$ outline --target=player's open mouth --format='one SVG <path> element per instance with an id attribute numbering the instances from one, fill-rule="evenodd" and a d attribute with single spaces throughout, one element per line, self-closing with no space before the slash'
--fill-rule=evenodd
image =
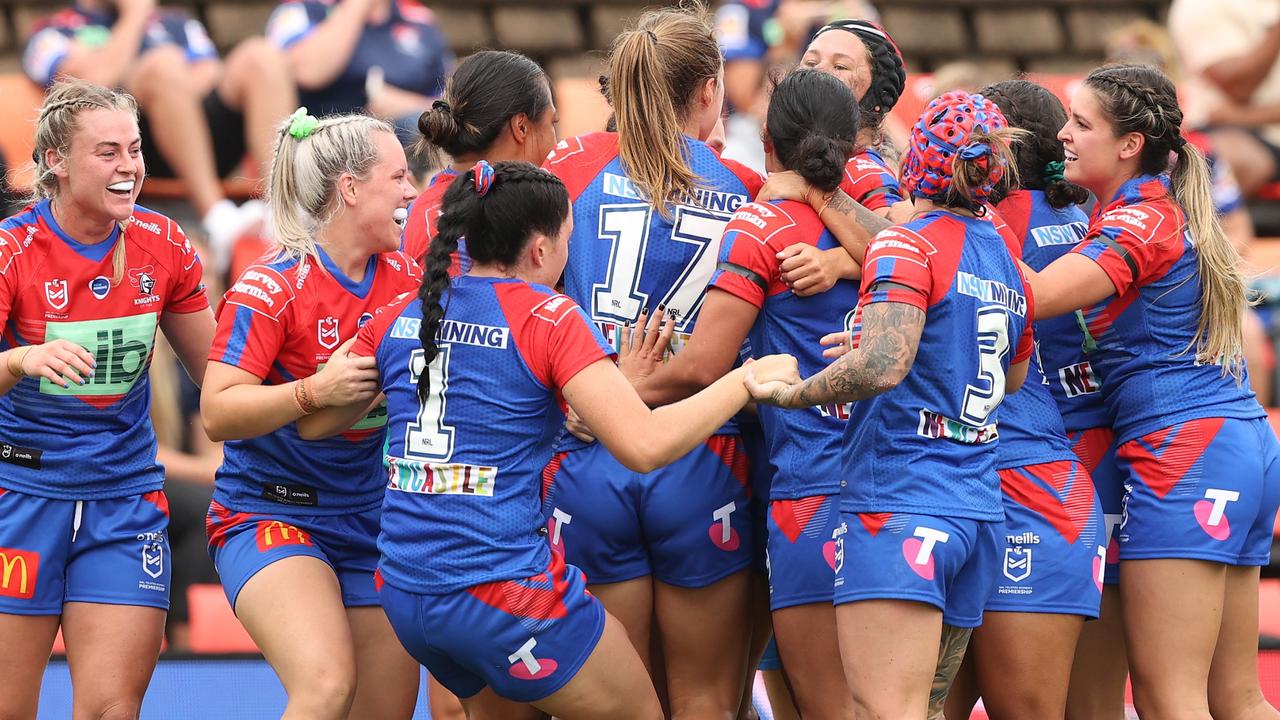
<path id="1" fill-rule="evenodd" d="M 1078 155 L 1064 148 L 1064 154 L 1066 162 L 1074 162 L 1079 159 Z"/>
<path id="2" fill-rule="evenodd" d="M 396 208 L 393 214 L 393 219 L 398 226 L 403 229 L 407 223 L 408 213 L 408 208 Z"/>
<path id="3" fill-rule="evenodd" d="M 135 187 L 135 181 L 130 180 L 128 181 L 121 181 L 108 186 L 107 189 L 111 192 L 122 197 L 130 197 Z"/>

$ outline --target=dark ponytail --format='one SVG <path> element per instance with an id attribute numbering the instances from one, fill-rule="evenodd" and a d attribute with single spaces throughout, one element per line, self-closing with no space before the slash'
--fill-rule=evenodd
<path id="1" fill-rule="evenodd" d="M 1031 134 L 1013 144 L 1020 186 L 1026 189 L 1043 191 L 1050 205 L 1058 209 L 1087 202 L 1090 194 L 1084 188 L 1066 181 L 1064 175 L 1064 149 L 1056 135 L 1066 122 L 1066 113 L 1058 98 L 1042 86 L 1026 80 L 1018 79 L 1003 81 L 986 87 L 979 92 L 997 105 L 1011 127 L 1026 130 Z M 997 188 L 991 199 L 993 205 L 1003 200 L 1010 188 Z"/>
<path id="2" fill-rule="evenodd" d="M 451 157 L 484 154 L 494 142 L 502 128 L 513 117 L 522 113 L 535 122 L 551 107 L 551 94 L 545 71 L 530 58 L 515 52 L 486 50 L 472 54 L 458 65 L 447 86 L 444 96 L 418 117 L 418 128 L 422 135 L 419 151 L 438 154 L 440 148 Z"/>
<path id="3" fill-rule="evenodd" d="M 840 184 L 846 163 L 853 152 L 859 125 L 859 105 L 847 86 L 835 76 L 818 70 L 800 69 L 789 74 L 773 89 L 766 119 L 766 129 L 775 154 L 785 168 L 797 172 L 811 185 L 827 193 L 834 191 Z"/>
<path id="4" fill-rule="evenodd" d="M 436 337 L 445 313 L 444 295 L 450 284 L 449 269 L 460 238 L 466 238 L 468 256 L 477 264 L 495 264 L 501 267 L 513 267 L 534 233 L 550 237 L 558 236 L 569 212 L 569 195 L 563 183 L 553 175 L 526 162 L 503 161 L 492 164 L 481 163 L 456 179 L 445 193 L 435 235 L 426 253 L 424 275 L 419 291 L 423 319 L 418 336 L 424 352 L 424 367 L 418 379 L 418 396 L 424 402 L 431 392 L 428 368 L 439 353 Z"/>

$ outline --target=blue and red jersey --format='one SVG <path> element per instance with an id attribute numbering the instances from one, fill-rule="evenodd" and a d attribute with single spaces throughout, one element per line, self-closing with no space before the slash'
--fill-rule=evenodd
<path id="1" fill-rule="evenodd" d="M 1042 342 L 1037 333 L 1034 337 L 1036 350 L 1029 359 L 1027 376 L 1021 389 L 1001 403 L 998 413 L 998 427 L 1000 435 L 997 447 L 996 467 L 1000 470 L 1057 461 L 1073 461 L 1077 458 L 1067 437 L 1062 417 L 1042 368 L 1041 348 Z M 1026 253 L 1027 228 L 1024 217 L 1019 218 L 1020 235 L 998 212 L 990 211 L 989 215 L 1013 257 L 1021 257 Z"/>
<path id="2" fill-rule="evenodd" d="M 669 218 L 656 211 L 626 174 L 618 150 L 618 136 L 614 133 L 596 133 L 562 141 L 547 159 L 546 167 L 565 183 L 573 206 L 574 224 L 563 280 L 565 293 L 576 301 L 598 325 L 605 337 L 616 342 L 618 328 L 635 321 L 646 307 L 655 312 L 660 305 L 680 316 L 671 346 L 677 352 L 692 331 L 719 255 L 723 231 L 733 213 L 752 199 L 764 182 L 757 174 L 737 163 L 719 158 L 705 143 L 684 137 L 685 155 L 700 181 L 694 196 L 670 207 Z M 581 447 L 581 443 L 569 437 L 564 450 Z"/>
<path id="3" fill-rule="evenodd" d="M 383 23 L 364 25 L 349 61 L 335 79 L 324 87 L 311 90 L 299 88 L 299 101 L 317 115 L 357 111 L 367 106 L 366 80 L 371 68 L 380 68 L 388 85 L 424 96 L 435 97 L 441 94 L 454 62 L 453 54 L 436 24 L 433 12 L 416 0 L 394 0 L 390 5 L 390 14 Z M 267 21 L 266 36 L 274 45 L 287 50 L 313 32 L 337 6 L 337 0 L 285 0 L 273 12 Z"/>
<path id="4" fill-rule="evenodd" d="M 23 70 L 32 81 L 46 87 L 53 83 L 63 63 L 71 51 L 73 43 L 78 43 L 90 50 L 100 48 L 110 40 L 111 30 L 118 19 L 117 13 L 96 10 L 74 5 L 45 18 L 35 24 L 23 52 Z M 143 53 L 155 48 L 174 45 L 181 49 L 189 62 L 217 59 L 218 53 L 204 26 L 186 11 L 165 7 L 156 9 L 147 23 L 138 52 Z"/>
<path id="5" fill-rule="evenodd" d="M 320 250 L 320 262 L 283 257 L 247 268 L 225 295 L 218 311 L 218 325 L 209 360 L 234 366 L 262 379 L 264 384 L 281 385 L 316 374 L 329 359 L 336 348 L 372 318 L 375 311 L 403 293 L 416 291 L 420 281 L 416 265 L 401 251 L 370 256 L 362 281 L 352 281 Z M 302 440 L 293 422 L 264 435 L 224 443 L 224 461 L 215 478 L 214 501 L 238 512 L 311 515 L 333 515 L 372 509 L 380 503 L 383 484 L 379 459 L 386 419 L 385 407 L 377 407 L 347 432 L 325 440 Z"/>
<path id="6" fill-rule="evenodd" d="M 891 207 L 904 199 L 897 176 L 880 154 L 870 148 L 865 148 L 850 158 L 846 164 L 844 175 L 840 187 L 845 193 L 868 209 L 874 211 Z"/>
<path id="7" fill-rule="evenodd" d="M 86 348 L 96 359 L 95 375 L 83 386 L 73 383 L 65 389 L 46 379 L 24 378 L 0 399 L 0 488 L 58 500 L 91 500 L 143 494 L 163 487 L 163 469 L 156 461 L 156 441 L 150 418 L 149 368 L 157 328 L 166 313 L 190 314 L 208 308 L 200 260 L 181 229 L 169 218 L 139 206 L 123 231 L 117 226 L 103 242 L 86 246 L 69 237 L 57 223 L 45 199 L 0 223 L 0 350 L 64 339 Z M 123 276 L 116 277 L 115 253 L 123 242 Z"/>
<path id="8" fill-rule="evenodd" d="M 1184 214 L 1170 194 L 1168 176 L 1141 175 L 1125 183 L 1110 202 L 1095 209 L 1086 239 L 1074 250 L 1098 263 L 1115 285 L 1116 295 L 1083 311 L 1087 332 L 1086 343 L 1097 346 L 1095 365 L 1103 379 L 1102 394 L 1108 408 L 1118 444 L 1188 420 L 1213 417 L 1248 419 L 1266 415 L 1247 383 L 1240 385 L 1218 365 L 1196 363 L 1194 337 L 1201 313 L 1201 281 L 1194 244 Z"/>
<path id="9" fill-rule="evenodd" d="M 1101 393 L 1101 380 L 1088 354 L 1082 316 L 1078 312 L 1067 315 L 1035 321 L 1037 358 L 1066 428 L 1072 430 L 1109 426 L 1110 422 Z M 1022 241 L 1020 255 L 1032 270 L 1041 271 L 1058 258 L 1070 252 L 1082 242 L 1088 230 L 1088 217 L 1080 207 L 1072 205 L 1059 209 L 1049 204 L 1042 190 L 1018 190 L 1009 194 L 998 206 L 999 215 L 1008 225 L 1014 236 Z"/>
<path id="10" fill-rule="evenodd" d="M 868 305 L 883 302 L 903 303 L 925 311 L 924 325 L 913 366 L 897 388 L 854 404 L 843 442 L 844 474 L 851 479 L 842 492 L 842 511 L 914 513 L 992 521 L 1004 518 L 999 483 L 995 468 L 997 431 L 995 416 L 1003 396 L 1008 368 L 1032 355 L 1032 301 L 1020 272 L 996 226 L 986 218 L 968 218 L 937 210 L 880 233 L 871 241 L 864 260 L 860 304 L 852 327 L 855 347 L 860 341 L 861 317 Z"/>
<path id="11" fill-rule="evenodd" d="M 419 593 L 442 594 L 489 582 L 529 578 L 546 570 L 550 562 L 550 545 L 540 531 L 545 525 L 541 496 L 541 474 L 552 453 L 552 443 L 564 423 L 562 387 L 588 365 L 609 357 L 612 351 L 575 302 L 547 288 L 517 280 L 465 275 L 454 279 L 441 302 L 446 311 L 437 334 L 440 353 L 426 369 L 420 341 L 421 305 L 414 295 L 403 296 L 362 329 L 352 352 L 376 357 L 389 414 L 386 457 L 389 473 L 379 541 L 381 577 L 397 588 Z M 431 393 L 424 403 L 417 394 L 419 374 L 429 372 Z"/>
<path id="12" fill-rule="evenodd" d="M 411 204 L 403 235 L 402 250 L 424 267 L 426 255 L 430 245 L 436 234 L 436 226 L 442 210 L 443 196 L 460 173 L 446 167 L 433 176 L 426 187 Z M 467 273 L 472 263 L 465 250 L 465 239 L 460 239 L 457 250 L 452 255 L 453 261 L 449 271 L 451 276 Z"/>
<path id="13" fill-rule="evenodd" d="M 840 280 L 828 291 L 809 297 L 796 296 L 781 279 L 777 253 L 794 243 L 806 243 L 823 250 L 841 247 L 812 209 L 806 204 L 788 201 L 765 204 L 752 203 L 741 207 L 727 226 L 721 248 L 719 265 L 711 286 L 752 304 L 760 311 L 748 337 L 752 351 L 761 355 L 791 353 L 797 358 L 801 375 L 807 377 L 824 369 L 830 362 L 823 358 L 819 338 L 844 328 L 844 319 L 858 303 L 858 287 L 855 281 Z M 761 405 L 759 411 L 771 463 L 777 468 L 768 497 L 772 500 L 834 494 L 840 492 L 842 435 L 849 416 L 849 403 L 790 410 Z"/>

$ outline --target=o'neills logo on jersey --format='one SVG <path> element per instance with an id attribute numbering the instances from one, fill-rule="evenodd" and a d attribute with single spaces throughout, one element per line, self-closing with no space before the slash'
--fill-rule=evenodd
<path id="1" fill-rule="evenodd" d="M 333 349 L 338 345 L 340 340 L 338 328 L 338 322 L 337 318 L 330 316 L 318 320 L 317 333 L 317 339 L 320 345 L 327 349 Z"/>
<path id="2" fill-rule="evenodd" d="M 917 433 L 920 436 L 932 439 L 947 439 L 967 444 L 984 444 L 998 439 L 997 425 L 993 423 L 982 426 L 974 426 L 956 421 L 929 410 L 921 409 Z"/>
<path id="3" fill-rule="evenodd" d="M 472 495 L 487 497 L 493 497 L 498 468 L 455 464 L 428 464 L 400 458 L 388 457 L 388 489 L 403 492 L 426 494 Z"/>
<path id="4" fill-rule="evenodd" d="M 161 228 L 157 223 L 151 222 L 143 222 L 134 217 L 132 220 L 131 224 L 136 227 L 147 230 L 156 235 L 161 235 Z"/>
<path id="5" fill-rule="evenodd" d="M 69 301 L 68 284 L 65 279 L 57 279 L 44 282 L 45 296 L 47 301 L 50 306 L 56 310 L 61 310 L 67 307 Z"/>

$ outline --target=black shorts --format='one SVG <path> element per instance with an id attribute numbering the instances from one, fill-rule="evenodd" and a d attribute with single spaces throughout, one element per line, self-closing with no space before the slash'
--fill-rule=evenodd
<path id="1" fill-rule="evenodd" d="M 202 105 L 212 140 L 217 176 L 225 179 L 242 164 L 247 151 L 243 113 L 226 106 L 215 89 L 204 98 Z M 139 125 L 142 145 L 148 176 L 166 178 L 176 177 L 175 173 L 156 145 L 149 125 L 147 112 L 143 108 Z"/>

